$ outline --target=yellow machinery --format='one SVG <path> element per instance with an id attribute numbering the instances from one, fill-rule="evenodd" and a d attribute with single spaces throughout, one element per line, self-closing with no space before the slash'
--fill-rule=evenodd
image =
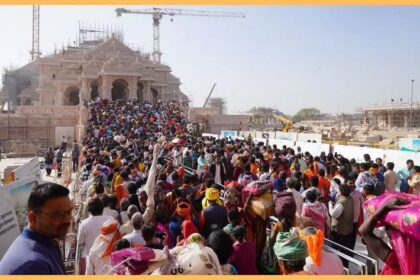
<path id="1" fill-rule="evenodd" d="M 294 128 L 292 121 L 274 112 L 273 111 L 273 116 L 276 120 L 280 121 L 283 125 L 283 128 L 281 130 L 284 132 L 288 132 L 289 130 Z"/>

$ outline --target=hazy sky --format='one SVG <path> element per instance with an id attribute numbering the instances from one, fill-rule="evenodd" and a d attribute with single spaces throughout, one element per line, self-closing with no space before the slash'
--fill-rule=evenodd
<path id="1" fill-rule="evenodd" d="M 420 101 L 420 7 L 379 7 L 245 6 L 199 6 L 193 7 L 177 6 L 173 8 L 218 11 L 241 12 L 246 14 L 246 19 L 175 16 L 172 23 L 169 17 L 163 18 L 161 26 L 161 39 L 162 61 L 172 67 L 174 75 L 181 79 L 183 92 L 193 100 L 196 107 L 202 105 L 213 84 L 217 83 L 213 96 L 226 98 L 229 113 L 237 113 L 255 106 L 270 106 L 291 115 L 303 107 L 318 107 L 322 112 L 336 113 L 343 112 L 352 113 L 358 107 L 370 104 L 389 102 L 391 99 L 409 101 L 411 89 L 411 79 L 419 80 L 414 85 L 415 101 Z M 118 6 L 41 6 L 41 34 L 40 47 L 43 54 L 53 53 L 54 48 L 75 40 L 78 28 L 78 21 L 94 24 L 115 25 L 123 29 L 126 43 L 140 48 L 147 52 L 152 52 L 152 18 L 147 15 L 127 15 L 117 18 L 114 11 Z M 7 67 L 12 64 L 21 66 L 29 62 L 32 36 L 32 6 L 0 6 L 0 67 Z M 148 8 L 146 6 L 124 7 L 134 9 Z"/>

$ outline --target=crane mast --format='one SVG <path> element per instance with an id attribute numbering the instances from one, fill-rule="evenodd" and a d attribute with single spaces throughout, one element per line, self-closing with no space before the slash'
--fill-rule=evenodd
<path id="1" fill-rule="evenodd" d="M 212 17 L 222 17 L 241 18 L 245 18 L 245 15 L 241 13 L 223 12 L 217 12 L 205 11 L 193 10 L 171 9 L 164 9 L 156 8 L 137 10 L 130 10 L 123 8 L 118 8 L 114 11 L 116 11 L 117 17 L 122 16 L 122 14 L 139 14 L 152 15 L 153 23 L 153 50 L 152 57 L 155 62 L 160 63 L 162 53 L 160 49 L 160 22 L 164 14 L 172 17 L 176 15 L 179 16 L 189 16 Z"/>
<path id="2" fill-rule="evenodd" d="M 209 100 L 216 85 L 216 84 L 215 82 L 209 94 L 206 99 L 205 104 L 204 102 L 203 108 L 205 108 Z"/>
<path id="3" fill-rule="evenodd" d="M 39 42 L 40 24 L 40 6 L 38 5 L 33 5 L 33 16 L 32 21 L 33 19 L 32 26 L 32 48 L 30 53 L 31 55 L 31 60 L 33 61 L 37 60 L 40 56 Z"/>

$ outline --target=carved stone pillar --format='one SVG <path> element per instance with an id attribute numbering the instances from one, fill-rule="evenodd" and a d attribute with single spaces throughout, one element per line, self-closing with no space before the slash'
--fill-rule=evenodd
<path id="1" fill-rule="evenodd" d="M 144 100 L 150 102 L 152 102 L 152 94 L 150 89 L 151 81 L 144 81 Z"/>
<path id="2" fill-rule="evenodd" d="M 130 79 L 129 90 L 129 94 L 128 99 L 131 100 L 136 100 L 137 98 L 137 78 L 132 78 Z"/>
<path id="3" fill-rule="evenodd" d="M 105 99 L 112 100 L 112 93 L 111 95 L 112 86 L 108 77 L 104 77 L 103 80 L 102 89 L 101 96 L 100 94 L 101 99 Z"/>
<path id="4" fill-rule="evenodd" d="M 79 97 L 80 95 L 80 104 L 83 104 L 85 100 L 86 101 L 90 100 L 90 98 L 89 93 L 90 93 L 88 84 L 88 80 L 85 78 L 83 78 L 82 81 L 82 86 L 80 90 Z"/>

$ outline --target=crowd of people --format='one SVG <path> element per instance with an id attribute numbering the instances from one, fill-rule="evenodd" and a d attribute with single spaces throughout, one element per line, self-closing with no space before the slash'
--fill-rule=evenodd
<path id="1" fill-rule="evenodd" d="M 193 126 L 176 102 L 152 104 L 140 101 L 116 102 L 104 100 L 89 103 L 89 119 L 86 138 L 80 145 L 74 142 L 72 151 L 73 171 L 80 172 L 82 180 L 78 201 L 83 206 L 81 223 L 77 227 L 77 244 L 82 248 L 78 274 L 240 274 L 344 274 L 350 263 L 324 248 L 325 237 L 354 251 L 357 235 L 362 237 L 370 256 L 384 262 L 383 274 L 420 274 L 418 262 L 420 246 L 418 215 L 411 218 L 411 225 L 417 224 L 417 229 L 408 233 L 387 223 L 388 214 L 406 209 L 419 209 L 420 169 L 412 160 L 407 160 L 407 167 L 395 173 L 393 162 L 383 163 L 381 158 L 372 161 L 368 154 L 361 163 L 334 153 L 316 155 L 266 143 L 255 143 L 250 136 L 243 140 L 205 138 L 192 134 Z M 63 274 L 64 270 L 52 240 L 63 237 L 70 226 L 73 206 L 68 198 L 68 189 L 50 182 L 34 188 L 28 203 L 28 226 L 10 248 L 0 263 L 0 274 Z M 415 246 L 414 255 L 408 259 L 401 255 L 404 246 Z M 394 243 L 397 229 L 408 238 L 406 243 Z M 47 174 L 53 163 L 49 154 Z M 20 255 L 23 250 L 32 250 L 32 254 Z M 351 252 L 338 247 L 345 254 L 352 256 Z M 270 221 L 271 215 L 277 218 L 275 224 Z"/>

